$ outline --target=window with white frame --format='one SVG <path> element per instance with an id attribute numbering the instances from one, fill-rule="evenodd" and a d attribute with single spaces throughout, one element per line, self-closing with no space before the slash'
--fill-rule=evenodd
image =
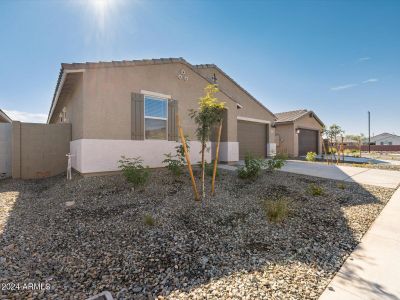
<path id="1" fill-rule="evenodd" d="M 159 98 L 152 96 L 144 96 L 144 107 L 145 139 L 156 139 L 167 140 L 168 138 L 167 134 L 168 112 L 168 99 Z"/>

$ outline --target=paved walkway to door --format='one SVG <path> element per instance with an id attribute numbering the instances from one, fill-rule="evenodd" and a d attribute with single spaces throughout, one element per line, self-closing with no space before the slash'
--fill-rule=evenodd
<path id="1" fill-rule="evenodd" d="M 355 250 L 348 258 L 335 276 L 319 299 L 320 300 L 335 300 L 339 299 L 354 300 L 400 300 L 400 228 L 400 188 L 399 188 L 365 235 Z"/>

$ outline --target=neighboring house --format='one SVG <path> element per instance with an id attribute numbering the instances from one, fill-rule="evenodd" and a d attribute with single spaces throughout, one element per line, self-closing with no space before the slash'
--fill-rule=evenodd
<path id="1" fill-rule="evenodd" d="M 12 121 L 0 108 L 0 178 L 3 178 L 11 176 L 11 125 Z"/>
<path id="2" fill-rule="evenodd" d="M 277 152 L 286 154 L 290 157 L 304 156 L 309 152 L 315 152 L 318 154 L 322 154 L 322 144 L 321 131 L 325 124 L 320 120 L 314 112 L 303 109 L 301 110 L 290 111 L 275 114 L 278 118 L 275 124 L 276 140 Z"/>
<path id="3" fill-rule="evenodd" d="M 10 117 L 8 116 L 7 115 L 4 111 L 0 109 L 0 123 L 12 123 L 12 121 Z"/>
<path id="4" fill-rule="evenodd" d="M 118 161 L 122 155 L 129 157 L 141 157 L 146 165 L 153 167 L 160 167 L 165 153 L 174 152 L 178 144 L 177 125 L 177 115 L 185 135 L 190 138 L 191 160 L 195 163 L 200 161 L 200 142 L 196 141 L 196 125 L 189 116 L 189 110 L 198 108 L 198 99 L 203 95 L 205 86 L 210 83 L 217 83 L 220 91 L 216 96 L 226 104 L 219 160 L 228 162 L 243 159 L 246 153 L 250 152 L 254 155 L 264 157 L 275 154 L 275 131 L 272 125 L 277 117 L 215 65 L 192 65 L 181 58 L 142 60 L 110 62 L 62 64 L 62 66 L 48 118 L 48 123 L 70 123 L 72 127 L 72 138 L 70 145 L 73 168 L 82 173 L 110 172 L 118 170 Z M 208 161 L 214 157 L 214 149 L 207 156 Z M 214 143 L 210 143 L 211 148 L 214 148 Z"/>
<path id="5" fill-rule="evenodd" d="M 400 136 L 393 134 L 387 133 L 383 133 L 374 136 L 370 138 L 371 144 L 380 145 L 400 145 Z M 367 143 L 368 145 L 368 140 Z"/>

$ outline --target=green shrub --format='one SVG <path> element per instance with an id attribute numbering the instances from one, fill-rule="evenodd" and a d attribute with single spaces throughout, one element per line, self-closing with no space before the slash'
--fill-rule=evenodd
<path id="1" fill-rule="evenodd" d="M 147 213 L 144 217 L 144 221 L 145 225 L 149 226 L 153 226 L 155 225 L 155 221 L 152 215 L 148 214 Z"/>
<path id="2" fill-rule="evenodd" d="M 288 160 L 288 158 L 289 158 L 287 153 L 277 153 L 275 157 L 276 159 L 280 159 L 284 161 Z"/>
<path id="3" fill-rule="evenodd" d="M 314 152 L 307 152 L 306 159 L 308 161 L 312 162 L 316 161 L 316 156 L 318 155 Z"/>
<path id="4" fill-rule="evenodd" d="M 264 203 L 264 207 L 266 215 L 269 221 L 272 222 L 276 223 L 281 222 L 287 217 L 288 213 L 288 201 L 285 197 L 280 197 L 280 198 L 273 200 L 266 200 Z"/>
<path id="5" fill-rule="evenodd" d="M 140 157 L 132 158 L 128 158 L 122 155 L 121 160 L 117 161 L 119 162 L 119 168 L 121 169 L 124 176 L 127 180 L 128 182 L 132 183 L 135 187 L 144 185 L 147 183 L 150 173 L 147 166 L 146 169 L 143 165 L 143 161 Z"/>
<path id="6" fill-rule="evenodd" d="M 337 186 L 338 188 L 344 190 L 346 187 L 344 183 L 338 183 Z"/>
<path id="7" fill-rule="evenodd" d="M 168 164 L 167 165 L 167 169 L 171 171 L 174 176 L 180 176 L 183 172 L 183 168 L 186 161 L 184 151 L 183 145 L 181 143 L 180 145 L 175 147 L 176 151 L 175 155 L 170 154 L 172 153 L 164 154 L 165 158 L 162 163 Z M 189 140 L 186 136 L 185 140 L 188 153 L 190 149 Z"/>
<path id="8" fill-rule="evenodd" d="M 250 153 L 246 154 L 244 164 L 245 162 L 245 166 L 238 168 L 238 177 L 242 179 L 253 179 L 257 178 L 260 174 L 261 170 L 264 165 L 265 164 L 263 159 L 254 158 Z"/>
<path id="9" fill-rule="evenodd" d="M 211 177 L 213 176 L 214 160 L 210 163 L 207 163 L 206 161 L 205 166 L 205 171 L 206 175 Z M 219 174 L 218 169 L 217 167 L 216 173 L 216 177 L 219 177 Z"/>
<path id="10" fill-rule="evenodd" d="M 173 156 L 172 157 L 171 153 L 167 153 L 169 154 L 164 154 L 165 158 L 162 163 L 168 164 L 167 165 L 167 169 L 171 171 L 171 173 L 175 176 L 180 176 L 182 173 L 184 164 L 182 160 L 177 158 L 177 155 Z"/>
<path id="11" fill-rule="evenodd" d="M 308 189 L 309 193 L 313 196 L 320 196 L 324 194 L 323 188 L 314 183 L 313 183 L 309 185 Z"/>
<path id="12" fill-rule="evenodd" d="M 284 166 L 285 162 L 285 159 L 278 157 L 274 157 L 266 161 L 267 170 L 272 171 L 276 169 L 280 169 Z"/>

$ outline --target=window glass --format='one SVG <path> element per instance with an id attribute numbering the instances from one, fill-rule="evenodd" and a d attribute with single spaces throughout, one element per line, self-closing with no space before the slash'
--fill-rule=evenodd
<path id="1" fill-rule="evenodd" d="M 145 99 L 145 117 L 166 118 L 167 118 L 167 100 L 163 99 L 159 99 L 146 96 Z"/>
<path id="2" fill-rule="evenodd" d="M 145 138 L 148 139 L 161 139 L 165 140 L 167 137 L 167 121 L 165 120 L 158 119 L 146 118 L 145 121 Z"/>

